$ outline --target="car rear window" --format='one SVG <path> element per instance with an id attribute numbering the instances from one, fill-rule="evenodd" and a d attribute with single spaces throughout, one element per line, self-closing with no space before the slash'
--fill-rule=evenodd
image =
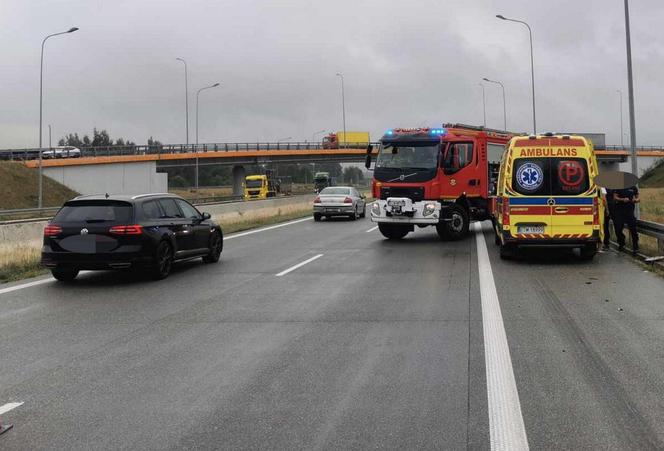
<path id="1" fill-rule="evenodd" d="M 77 201 L 67 202 L 54 217 L 54 222 L 63 223 L 70 222 L 93 223 L 105 222 L 131 224 L 133 215 L 133 208 L 131 204 L 122 201 L 102 200 L 96 200 L 94 201 Z"/>
<path id="2" fill-rule="evenodd" d="M 348 188 L 333 187 L 329 187 L 324 189 L 323 189 L 320 194 L 327 195 L 349 195 L 350 193 L 350 189 Z"/>
<path id="3" fill-rule="evenodd" d="M 586 160 L 582 158 L 519 158 L 514 160 L 514 168 L 512 176 L 512 188 L 518 193 L 524 195 L 578 195 L 587 191 L 590 185 Z"/>

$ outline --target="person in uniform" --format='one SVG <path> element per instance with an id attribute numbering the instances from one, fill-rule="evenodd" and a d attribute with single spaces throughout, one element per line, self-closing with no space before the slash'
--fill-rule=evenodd
<path id="1" fill-rule="evenodd" d="M 635 205 L 640 202 L 639 193 L 637 186 L 633 186 L 628 188 L 613 191 L 613 198 L 615 203 L 614 208 L 614 222 L 615 230 L 619 246 L 619 250 L 623 250 L 625 243 L 625 237 L 623 233 L 624 226 L 627 225 L 631 237 L 633 250 L 631 251 L 635 256 L 639 250 L 638 241 L 638 236 L 636 224 L 635 209 Z"/>
<path id="2" fill-rule="evenodd" d="M 611 236 L 610 231 L 610 222 L 614 221 L 615 224 L 614 214 L 614 210 L 615 202 L 613 196 L 613 189 L 601 188 L 602 200 L 604 204 L 604 212 L 603 235 L 604 233 L 603 242 L 603 250 L 610 250 L 610 240 Z"/>

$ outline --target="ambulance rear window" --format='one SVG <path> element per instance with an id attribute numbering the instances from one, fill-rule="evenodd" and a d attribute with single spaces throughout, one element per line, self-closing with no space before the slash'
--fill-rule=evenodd
<path id="1" fill-rule="evenodd" d="M 514 168 L 512 176 L 512 188 L 518 193 L 524 195 L 542 196 L 549 195 L 579 195 L 589 190 L 589 180 L 586 159 L 578 158 L 553 158 L 519 158 L 514 160 Z"/>

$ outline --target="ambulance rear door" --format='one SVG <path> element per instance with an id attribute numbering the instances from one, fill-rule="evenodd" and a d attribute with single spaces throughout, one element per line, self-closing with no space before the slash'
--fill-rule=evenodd
<path id="1" fill-rule="evenodd" d="M 593 231 L 593 225 L 594 197 L 591 191 L 588 163 L 585 158 L 555 157 L 550 159 L 551 195 L 553 200 L 552 205 L 552 231 L 554 238 L 562 239 L 591 238 Z"/>

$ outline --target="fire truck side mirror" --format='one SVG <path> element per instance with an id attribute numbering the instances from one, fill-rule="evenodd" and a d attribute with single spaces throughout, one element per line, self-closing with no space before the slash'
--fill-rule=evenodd
<path id="1" fill-rule="evenodd" d="M 373 147 L 370 143 L 367 148 L 367 153 L 365 163 L 365 167 L 366 169 L 370 169 L 372 158 L 371 159 L 372 155 Z"/>

